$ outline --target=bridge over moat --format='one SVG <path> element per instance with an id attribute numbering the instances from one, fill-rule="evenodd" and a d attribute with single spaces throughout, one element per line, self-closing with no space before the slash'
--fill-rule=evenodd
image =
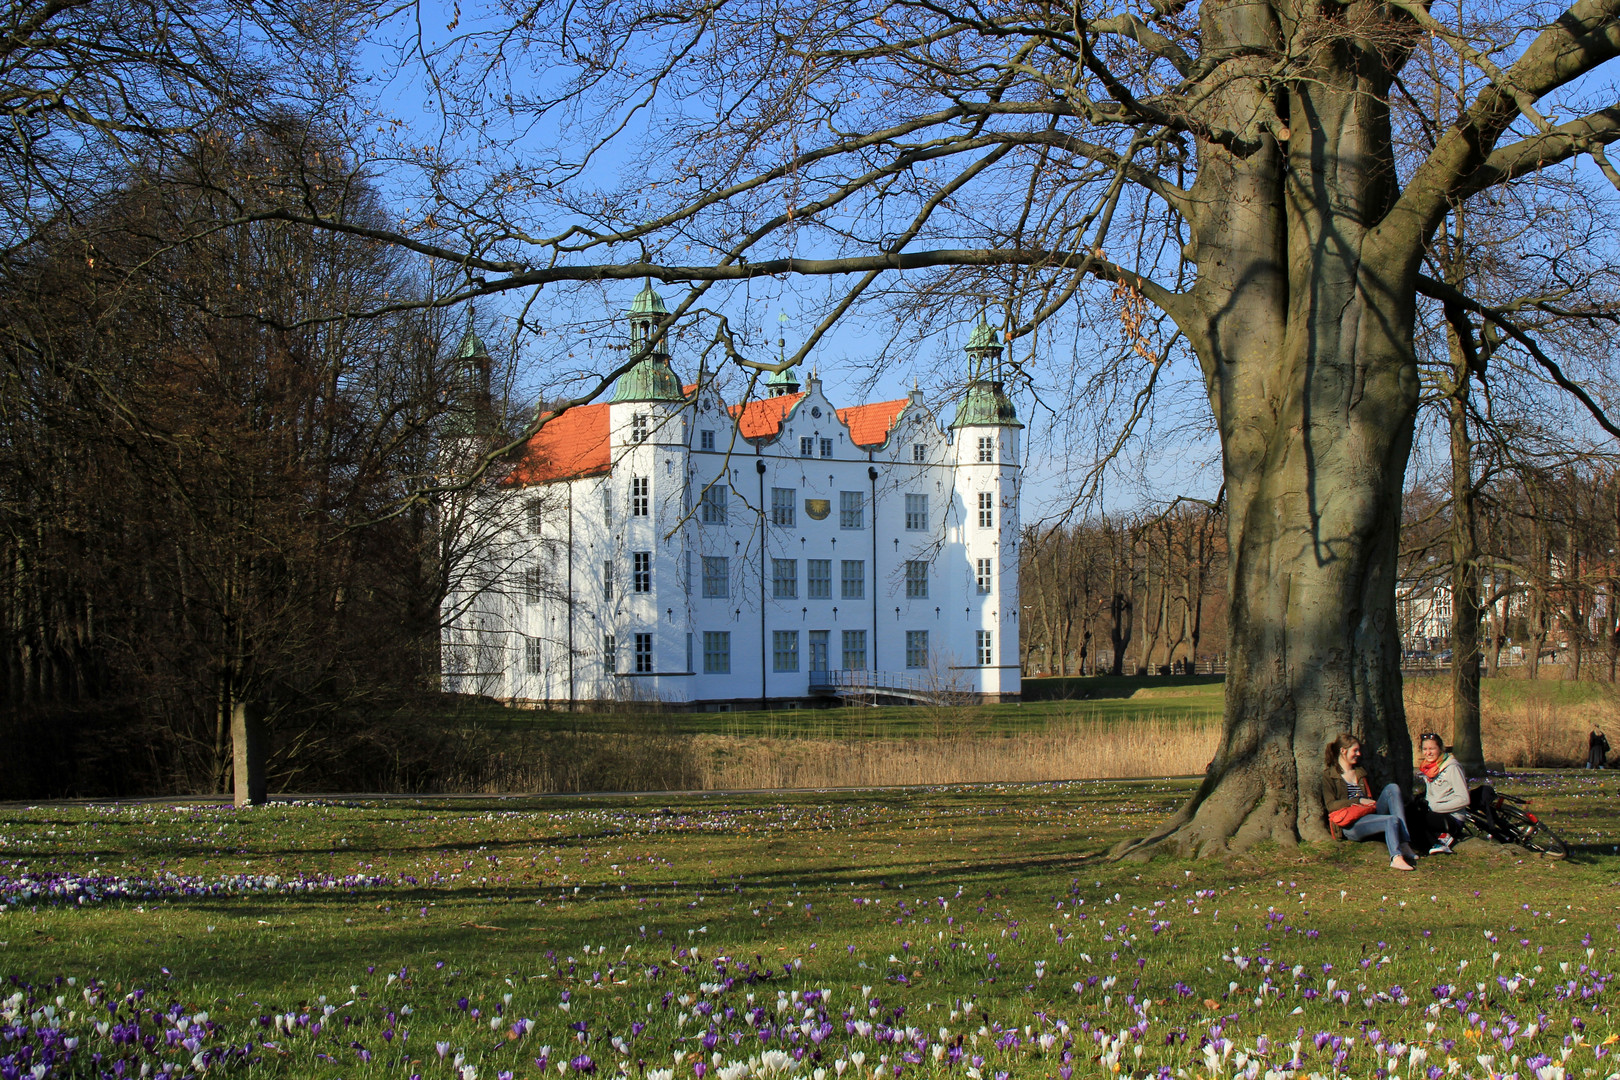
<path id="1" fill-rule="evenodd" d="M 812 695 L 878 703 L 884 700 L 914 704 L 942 704 L 971 700 L 977 697 L 969 688 L 940 680 L 937 675 L 927 672 L 916 673 L 851 669 L 837 669 L 810 672 L 809 688 Z"/>

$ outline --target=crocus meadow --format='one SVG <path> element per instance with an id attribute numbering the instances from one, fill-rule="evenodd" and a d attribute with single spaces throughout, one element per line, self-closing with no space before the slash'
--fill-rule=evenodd
<path id="1" fill-rule="evenodd" d="M 270 1076 L 480 1080 L 560 1078 L 899 1080 L 904 1077 L 1278 1077 L 1620 1077 L 1613 1009 L 1620 921 L 1614 900 L 1620 820 L 1602 776 L 1540 774 L 1501 780 L 1557 820 L 1576 849 L 1566 864 L 1474 840 L 1404 876 L 1385 871 L 1377 845 L 1339 845 L 1218 862 L 1109 863 L 1108 847 L 1166 814 L 1187 789 L 1174 782 L 1008 786 L 747 799 L 334 803 L 235 810 L 224 806 L 40 808 L 0 812 L 0 1078 Z"/>

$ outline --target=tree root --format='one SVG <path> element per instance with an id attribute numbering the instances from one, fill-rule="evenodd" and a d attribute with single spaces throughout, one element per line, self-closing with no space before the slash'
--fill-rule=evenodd
<path id="1" fill-rule="evenodd" d="M 1270 842 L 1284 848 L 1296 848 L 1302 839 L 1294 807 L 1283 802 L 1270 789 L 1238 795 L 1228 787 L 1199 802 L 1195 797 L 1159 829 L 1145 837 L 1126 839 L 1109 851 L 1109 861 L 1145 862 L 1161 855 L 1179 858 L 1227 858 L 1245 853 L 1261 843 Z"/>

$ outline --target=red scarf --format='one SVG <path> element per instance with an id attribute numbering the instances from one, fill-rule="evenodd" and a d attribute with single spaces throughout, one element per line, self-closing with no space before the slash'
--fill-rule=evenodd
<path id="1" fill-rule="evenodd" d="M 1422 775 L 1429 780 L 1433 780 L 1438 774 L 1443 764 L 1443 759 L 1438 759 L 1431 764 L 1425 763 L 1419 763 L 1419 770 Z"/>

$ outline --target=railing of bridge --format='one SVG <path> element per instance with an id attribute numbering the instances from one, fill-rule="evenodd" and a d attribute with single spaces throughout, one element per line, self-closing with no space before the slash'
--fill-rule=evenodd
<path id="1" fill-rule="evenodd" d="M 809 687 L 812 693 L 827 694 L 894 693 L 909 696 L 958 693 L 964 688 L 953 685 L 941 685 L 938 678 L 928 673 L 917 673 L 852 669 L 835 669 L 809 672 Z"/>

